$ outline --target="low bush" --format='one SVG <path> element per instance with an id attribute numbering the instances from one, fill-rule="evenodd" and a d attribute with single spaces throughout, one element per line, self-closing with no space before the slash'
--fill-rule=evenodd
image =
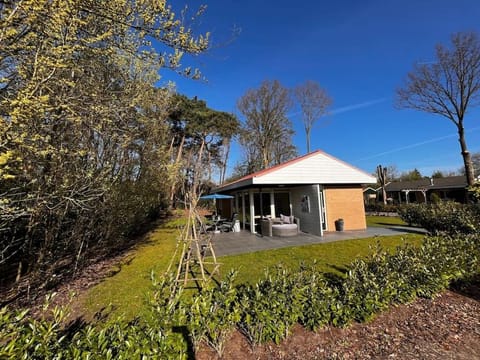
<path id="1" fill-rule="evenodd" d="M 365 211 L 368 212 L 372 212 L 376 213 L 383 212 L 391 212 L 393 213 L 398 211 L 399 205 L 393 204 L 373 203 L 375 204 L 366 204 L 365 207 Z"/>
<path id="2" fill-rule="evenodd" d="M 271 274 L 268 270 L 264 278 L 254 285 L 248 285 L 240 287 L 239 294 L 239 303 L 242 310 L 241 319 L 238 325 L 240 330 L 253 345 L 272 341 L 278 344 L 283 338 L 287 337 L 292 326 L 297 323 L 302 314 L 304 290 L 303 285 L 303 281 L 300 281 L 302 272 L 292 273 L 279 265 Z"/>
<path id="3" fill-rule="evenodd" d="M 452 234 L 457 233 L 469 234 L 480 230 L 480 208 L 476 205 L 468 205 L 452 202 L 441 202 L 432 204 L 412 204 L 404 205 L 399 208 L 399 214 L 402 219 L 410 225 L 415 225 L 423 228 L 433 234 L 446 233 Z"/>
<path id="4" fill-rule="evenodd" d="M 218 286 L 210 286 L 200 290 L 199 294 L 193 298 L 192 302 L 185 307 L 189 309 L 187 312 L 187 327 L 194 347 L 197 349 L 201 342 L 205 342 L 216 351 L 219 356 L 222 357 L 225 344 L 231 334 L 240 320 L 240 303 L 237 301 L 238 297 L 238 288 L 233 286 L 235 273 L 231 272 Z"/>
<path id="5" fill-rule="evenodd" d="M 161 322 L 155 322 L 137 318 L 127 322 L 121 316 L 103 323 L 101 319 L 91 324 L 84 324 L 80 322 L 65 326 L 65 320 L 68 312 L 61 308 L 44 309 L 44 316 L 38 320 L 28 316 L 28 311 L 10 311 L 5 308 L 0 310 L 0 359 L 126 359 L 133 359 L 148 358 L 155 359 L 166 358 L 187 359 L 187 347 L 181 339 L 173 337 L 172 324 L 162 329 Z"/>
<path id="6" fill-rule="evenodd" d="M 304 290 L 303 299 L 304 297 L 302 312 L 299 322 L 308 329 L 312 330 L 316 330 L 331 323 L 338 325 L 344 322 L 342 316 L 339 316 L 343 307 L 339 303 L 338 287 L 332 285 L 321 273 L 317 271 L 315 263 L 309 268 L 303 268 L 303 274 Z"/>

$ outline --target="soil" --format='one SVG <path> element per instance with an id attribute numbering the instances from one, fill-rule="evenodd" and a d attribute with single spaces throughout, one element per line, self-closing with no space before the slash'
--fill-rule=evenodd
<path id="1" fill-rule="evenodd" d="M 480 300 L 477 287 L 477 297 L 446 290 L 435 299 L 419 299 L 410 304 L 397 306 L 381 314 L 368 324 L 355 324 L 345 329 L 328 327 L 316 332 L 308 331 L 297 324 L 291 334 L 281 345 L 269 344 L 252 348 L 240 333 L 235 332 L 226 346 L 223 359 L 355 359 L 463 359 L 467 360 L 480 359 Z M 218 358 L 214 352 L 204 346 L 197 355 L 197 359 L 204 360 Z"/>
<path id="2" fill-rule="evenodd" d="M 354 324 L 345 329 L 328 327 L 312 333 L 298 325 L 293 328 L 290 336 L 279 345 L 269 344 L 253 347 L 249 344 L 244 336 L 235 330 L 226 345 L 222 359 L 348 359 L 480 359 L 480 276 L 467 285 L 459 285 L 440 294 L 435 299 L 418 299 L 410 304 L 393 307 L 379 315 L 371 323 L 361 324 Z M 57 289 L 56 304 L 64 304 L 68 302 L 70 291 L 80 294 L 106 277 L 112 274 L 112 269 L 117 269 L 127 259 L 125 254 L 92 265 L 86 268 L 82 275 Z M 203 345 L 194 358 L 201 360 L 220 359 L 209 347 Z M 74 301 L 72 304 L 73 316 L 82 316 L 82 309 Z"/>

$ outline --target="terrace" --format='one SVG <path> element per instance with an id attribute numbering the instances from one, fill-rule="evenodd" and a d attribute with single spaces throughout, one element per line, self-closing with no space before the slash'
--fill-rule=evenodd
<path id="1" fill-rule="evenodd" d="M 389 226 L 387 227 L 369 227 L 365 230 L 357 231 L 331 232 L 327 232 L 322 236 L 318 236 L 306 233 L 300 233 L 296 236 L 282 237 L 275 236 L 269 237 L 258 234 L 252 234 L 251 232 L 243 230 L 239 232 L 227 232 L 214 234 L 212 240 L 213 247 L 217 256 L 234 255 L 267 250 L 306 245 L 327 243 L 344 240 L 368 238 L 382 236 L 391 236 L 412 233 L 425 233 L 423 229 L 419 229 L 405 226 Z"/>

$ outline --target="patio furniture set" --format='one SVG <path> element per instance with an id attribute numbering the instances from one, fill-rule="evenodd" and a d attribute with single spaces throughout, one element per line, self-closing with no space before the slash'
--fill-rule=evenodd
<path id="1" fill-rule="evenodd" d="M 279 218 L 266 218 L 262 219 L 261 224 L 261 232 L 263 236 L 270 236 L 268 237 L 276 236 L 283 237 L 290 236 L 294 236 L 298 234 L 300 230 L 300 219 L 296 217 L 292 216 L 285 216 L 281 214 Z"/>
<path id="2" fill-rule="evenodd" d="M 223 218 L 220 216 L 213 215 L 208 221 L 206 225 L 206 231 L 220 232 L 235 231 L 235 225 L 238 215 L 237 213 L 234 213 L 230 219 Z"/>

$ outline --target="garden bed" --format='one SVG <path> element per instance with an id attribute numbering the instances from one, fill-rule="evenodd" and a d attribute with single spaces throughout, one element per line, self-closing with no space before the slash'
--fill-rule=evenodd
<path id="1" fill-rule="evenodd" d="M 346 329 L 328 327 L 315 332 L 308 331 L 299 325 L 294 327 L 292 335 L 278 345 L 270 344 L 258 346 L 252 349 L 243 336 L 236 331 L 226 346 L 224 359 L 321 359 L 420 359 L 477 359 L 480 352 L 480 289 L 478 282 L 469 287 L 466 294 L 450 291 L 445 291 L 434 299 L 419 299 L 410 304 L 393 307 L 381 314 L 368 324 L 355 324 Z M 215 353 L 205 346 L 195 357 L 200 360 L 215 359 Z"/>

